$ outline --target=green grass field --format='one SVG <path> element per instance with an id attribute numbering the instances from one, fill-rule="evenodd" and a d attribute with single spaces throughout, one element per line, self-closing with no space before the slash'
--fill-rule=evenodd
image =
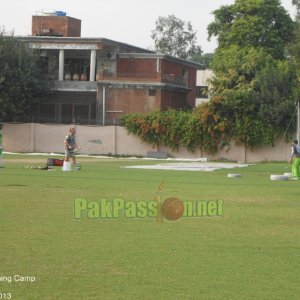
<path id="1" fill-rule="evenodd" d="M 270 175 L 289 172 L 290 165 L 282 163 L 268 163 L 255 165 L 233 171 L 223 170 L 211 172 L 169 171 L 157 170 L 127 169 L 121 167 L 139 164 L 157 164 L 155 161 L 112 159 L 103 160 L 91 158 L 79 159 L 83 167 L 79 172 L 43 171 L 22 168 L 26 165 L 44 165 L 45 157 L 5 155 L 5 169 L 0 169 L 0 294 L 11 293 L 13 299 L 180 299 L 300 299 L 300 213 L 300 181 L 270 181 Z M 159 225 L 154 218 L 141 218 L 89 219 L 85 217 L 79 220 L 74 220 L 74 201 L 77 197 L 93 201 L 118 197 L 128 201 L 152 201 L 162 180 L 161 200 L 174 195 L 183 200 L 224 200 L 224 217 L 212 217 L 182 218 L 176 221 L 165 221 Z M 16 275 L 35 276 L 35 282 L 4 282 L 3 277 Z M 230 179 L 225 175 L 237 172 L 243 176 L 239 179 Z"/>

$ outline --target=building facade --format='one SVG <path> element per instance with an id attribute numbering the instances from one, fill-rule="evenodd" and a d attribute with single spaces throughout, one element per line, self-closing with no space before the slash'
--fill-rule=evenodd
<path id="1" fill-rule="evenodd" d="M 38 15 L 32 16 L 32 36 L 51 36 L 72 37 L 81 37 L 81 20 L 67 16 L 65 12 L 59 11 L 58 11 L 44 15 Z"/>
<path id="2" fill-rule="evenodd" d="M 202 103 L 209 101 L 210 97 L 209 90 L 209 80 L 213 75 L 212 70 L 208 69 L 204 70 L 197 70 L 196 83 L 196 97 L 195 106 L 197 106 L 201 104 Z"/>
<path id="3" fill-rule="evenodd" d="M 49 122 L 110 125 L 118 122 L 122 116 L 131 112 L 149 112 L 155 110 L 165 110 L 169 108 L 180 109 L 195 106 L 196 92 L 196 72 L 202 65 L 166 55 L 158 54 L 152 51 L 104 38 L 84 38 L 76 36 L 80 33 L 80 20 L 64 16 L 33 16 L 32 36 L 23 38 L 31 48 L 39 49 L 54 77 L 53 91 L 47 100 L 36 106 L 32 112 L 35 122 Z"/>

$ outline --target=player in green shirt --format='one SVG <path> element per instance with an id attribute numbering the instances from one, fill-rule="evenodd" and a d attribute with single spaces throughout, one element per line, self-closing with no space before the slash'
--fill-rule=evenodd
<path id="1" fill-rule="evenodd" d="M 298 140 L 293 140 L 292 143 L 291 152 L 291 156 L 290 163 L 293 163 L 292 168 L 292 179 L 299 180 L 300 178 L 300 169 L 299 171 L 300 163 L 300 148 L 298 145 Z"/>

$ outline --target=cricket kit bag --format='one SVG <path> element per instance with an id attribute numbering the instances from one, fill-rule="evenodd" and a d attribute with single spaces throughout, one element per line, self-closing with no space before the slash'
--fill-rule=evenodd
<path id="1" fill-rule="evenodd" d="M 64 160 L 52 158 L 48 158 L 47 161 L 47 166 L 63 166 L 63 164 Z"/>

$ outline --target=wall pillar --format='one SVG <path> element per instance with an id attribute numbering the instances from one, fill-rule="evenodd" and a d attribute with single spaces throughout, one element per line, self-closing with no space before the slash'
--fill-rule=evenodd
<path id="1" fill-rule="evenodd" d="M 29 147 L 30 147 L 28 152 L 34 153 L 35 151 L 35 123 L 30 123 L 30 140 L 29 138 L 30 143 Z"/>
<path id="2" fill-rule="evenodd" d="M 63 81 L 64 79 L 64 49 L 60 49 L 59 52 L 59 72 L 58 77 L 59 81 Z"/>
<path id="3" fill-rule="evenodd" d="M 91 50 L 90 65 L 90 81 L 95 81 L 96 64 L 96 50 L 92 49 L 94 50 Z"/>
<path id="4" fill-rule="evenodd" d="M 104 85 L 102 88 L 102 125 L 105 126 L 106 124 L 106 88 Z"/>
<path id="5" fill-rule="evenodd" d="M 156 72 L 161 72 L 160 63 L 160 58 L 157 58 L 156 65 Z"/>
<path id="6" fill-rule="evenodd" d="M 99 125 L 103 123 L 102 117 L 103 115 L 103 87 L 98 87 L 96 102 L 96 124 Z"/>

